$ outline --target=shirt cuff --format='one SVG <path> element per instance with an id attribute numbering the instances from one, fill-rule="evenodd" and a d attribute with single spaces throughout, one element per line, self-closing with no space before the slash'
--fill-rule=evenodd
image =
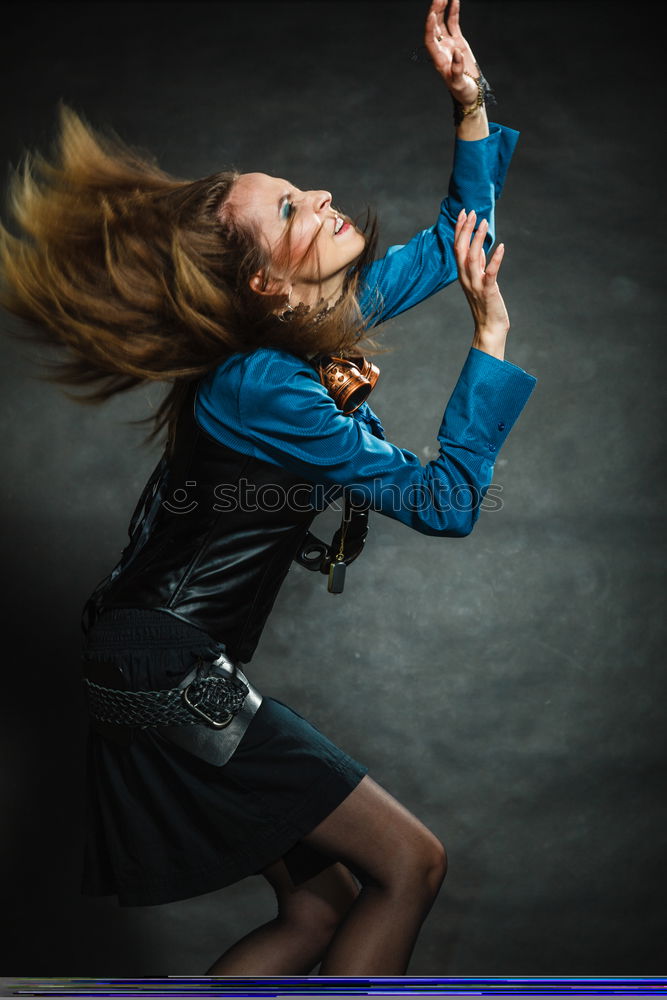
<path id="1" fill-rule="evenodd" d="M 457 440 L 493 461 L 500 450 L 523 409 L 537 382 L 535 377 L 512 363 L 497 358 L 472 346 L 444 415 L 443 430 L 447 439 Z"/>

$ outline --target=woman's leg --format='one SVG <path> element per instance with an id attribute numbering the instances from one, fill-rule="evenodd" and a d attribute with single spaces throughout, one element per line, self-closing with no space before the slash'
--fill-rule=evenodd
<path id="1" fill-rule="evenodd" d="M 345 800 L 303 840 L 340 861 L 295 889 L 282 860 L 263 872 L 276 891 L 279 905 L 279 916 L 246 936 L 221 956 L 207 972 L 210 976 L 307 975 L 322 957 L 321 975 L 404 975 L 420 928 L 435 899 L 446 873 L 446 853 L 440 841 L 394 798 L 366 775 Z M 349 863 L 364 876 L 361 893 L 344 862 Z"/>
<path id="2" fill-rule="evenodd" d="M 262 872 L 274 889 L 278 903 L 278 914 L 275 919 L 252 931 L 223 954 L 205 974 L 224 976 L 247 976 L 306 975 L 320 962 L 340 924 L 358 895 L 359 889 L 350 872 L 341 864 L 335 863 L 317 875 L 296 887 L 292 883 L 284 862 L 280 860 Z"/>
<path id="3" fill-rule="evenodd" d="M 445 850 L 439 840 L 402 805 L 366 775 L 345 800 L 303 840 L 314 847 L 365 873 L 362 890 L 333 937 L 320 968 L 320 975 L 405 975 L 419 930 L 435 899 L 446 873 L 447 860 Z"/>

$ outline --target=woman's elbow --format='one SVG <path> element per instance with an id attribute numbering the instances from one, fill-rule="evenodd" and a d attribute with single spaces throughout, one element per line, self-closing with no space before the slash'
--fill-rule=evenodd
<path id="1" fill-rule="evenodd" d="M 413 525 L 420 533 L 435 537 L 454 537 L 458 538 L 467 537 L 472 531 L 477 519 L 477 512 L 469 511 L 471 512 L 458 512 L 456 517 L 449 517 L 437 523 L 426 521 Z"/>
<path id="2" fill-rule="evenodd" d="M 464 491 L 459 491 L 454 495 L 449 491 L 445 496 L 431 489 L 422 493 L 423 502 L 409 510 L 403 506 L 403 516 L 399 515 L 399 519 L 418 532 L 432 537 L 467 537 L 472 531 L 480 514 L 481 496 L 478 486 L 475 485 Z"/>
<path id="3" fill-rule="evenodd" d="M 462 538 L 469 536 L 473 530 L 475 522 L 471 517 L 467 519 L 458 521 L 448 529 L 442 532 L 442 536 Z"/>

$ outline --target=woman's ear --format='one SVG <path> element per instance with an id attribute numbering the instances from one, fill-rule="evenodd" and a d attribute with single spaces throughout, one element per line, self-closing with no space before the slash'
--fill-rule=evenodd
<path id="1" fill-rule="evenodd" d="M 289 300 L 292 287 L 288 279 L 284 278 L 270 277 L 266 279 L 263 271 L 259 271 L 250 278 L 249 284 L 252 290 L 258 294 L 273 297 L 285 297 Z"/>

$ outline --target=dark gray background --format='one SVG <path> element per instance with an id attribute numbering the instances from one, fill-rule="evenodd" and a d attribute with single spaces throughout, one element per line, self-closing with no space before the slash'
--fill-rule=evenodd
<path id="1" fill-rule="evenodd" d="M 523 132 L 498 211 L 498 235 L 508 246 L 501 282 L 513 323 L 506 357 L 539 377 L 537 387 L 497 463 L 495 482 L 502 486 L 503 510 L 484 513 L 470 538 L 431 539 L 375 514 L 365 556 L 350 569 L 344 597 L 329 596 L 323 579 L 293 567 L 249 671 L 258 688 L 291 704 L 370 768 L 370 774 L 427 824 L 449 848 L 450 874 L 418 940 L 411 975 L 643 974 L 664 972 L 665 777 L 661 453 L 664 272 L 663 104 L 658 100 L 657 5 L 468 0 L 463 27 L 501 102 L 490 116 Z M 421 47 L 425 1 L 311 3 L 72 3 L 11 5 L 4 24 L 2 163 L 17 162 L 23 147 L 46 147 L 54 133 L 56 102 L 62 97 L 98 125 L 111 124 L 126 140 L 152 150 L 166 169 L 192 178 L 231 165 L 287 176 L 299 186 L 328 188 L 348 212 L 373 204 L 382 219 L 381 247 L 406 240 L 433 221 L 446 187 L 453 146 L 449 96 Z M 24 347 L 4 337 L 1 399 L 4 451 L 2 514 L 5 627 L 3 885 L 15 922 L 2 936 L 3 973 L 110 976 L 200 973 L 233 940 L 273 915 L 271 892 L 259 877 L 199 898 L 158 907 L 121 910 L 112 898 L 93 900 L 79 896 L 84 733 L 78 662 L 80 609 L 89 592 L 118 559 L 135 499 L 158 456 L 125 421 L 145 415 L 160 400 L 160 389 L 140 390 L 99 409 L 78 407 L 53 386 L 36 381 Z M 427 460 L 435 455 L 438 423 L 471 341 L 471 321 L 461 292 L 457 284 L 386 326 L 381 378 L 372 400 L 390 439 Z"/>

